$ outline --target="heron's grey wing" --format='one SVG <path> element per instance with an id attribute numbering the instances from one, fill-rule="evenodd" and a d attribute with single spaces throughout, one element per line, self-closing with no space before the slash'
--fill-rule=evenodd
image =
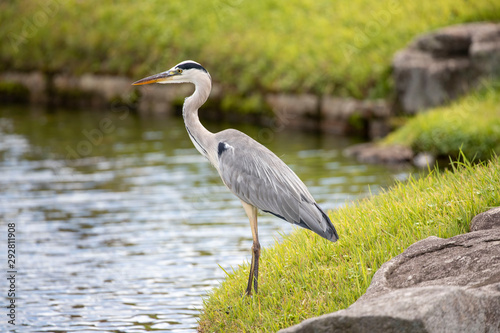
<path id="1" fill-rule="evenodd" d="M 336 231 L 329 218 L 317 204 L 303 183 L 298 177 L 286 164 L 267 148 L 240 132 L 234 131 L 233 135 L 220 136 L 218 143 L 218 170 L 223 181 L 230 190 L 243 201 L 294 224 L 311 230 L 323 237 L 335 242 L 338 238 Z"/>

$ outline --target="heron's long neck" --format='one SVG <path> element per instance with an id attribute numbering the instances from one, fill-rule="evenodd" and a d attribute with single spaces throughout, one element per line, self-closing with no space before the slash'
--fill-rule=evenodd
<path id="1" fill-rule="evenodd" d="M 207 100 L 211 90 L 211 81 L 209 77 L 206 77 L 195 83 L 195 90 L 193 94 L 185 99 L 183 110 L 183 116 L 186 128 L 190 137 L 198 151 L 209 159 L 213 164 L 211 153 L 215 148 L 215 141 L 214 134 L 207 130 L 201 123 L 198 116 L 198 110 Z"/>

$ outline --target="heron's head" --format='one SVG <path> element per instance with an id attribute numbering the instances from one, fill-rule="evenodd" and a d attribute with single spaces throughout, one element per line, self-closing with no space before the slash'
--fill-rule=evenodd
<path id="1" fill-rule="evenodd" d="M 142 85 L 154 83 L 159 83 L 163 84 L 172 83 L 196 83 L 202 79 L 210 78 L 208 71 L 198 63 L 194 61 L 189 60 L 181 62 L 172 68 L 166 71 L 144 78 L 133 83 L 133 85 Z"/>

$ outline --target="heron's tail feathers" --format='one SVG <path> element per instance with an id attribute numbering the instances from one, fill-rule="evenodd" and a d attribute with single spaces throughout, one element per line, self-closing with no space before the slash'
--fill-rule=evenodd
<path id="1" fill-rule="evenodd" d="M 313 231 L 322 237 L 329 240 L 333 242 L 337 241 L 339 237 L 336 230 L 327 214 L 316 203 L 312 203 L 300 210 L 300 222 L 296 224 L 302 227 L 309 229 Z"/>
<path id="2" fill-rule="evenodd" d="M 339 238 L 338 234 L 334 226 L 327 214 L 316 204 L 315 205 L 321 213 L 323 220 L 327 227 L 326 227 L 324 235 L 320 234 L 323 237 L 333 242 L 337 241 Z"/>

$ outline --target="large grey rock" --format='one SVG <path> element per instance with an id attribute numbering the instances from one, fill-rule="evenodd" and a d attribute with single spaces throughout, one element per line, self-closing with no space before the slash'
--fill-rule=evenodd
<path id="1" fill-rule="evenodd" d="M 456 56 L 468 56 L 470 47 L 472 46 L 474 38 L 481 34 L 498 31 L 498 25 L 491 23 L 471 23 L 467 24 L 462 24 L 443 28 L 433 32 L 417 37 L 414 42 L 413 47 L 424 52 L 428 53 L 434 57 L 439 58 L 439 57 L 446 58 Z"/>
<path id="2" fill-rule="evenodd" d="M 386 263 L 376 272 L 366 293 L 347 309 L 308 320 L 279 332 L 286 333 L 309 332 L 456 332 L 500 332 L 500 227 L 491 229 L 481 230 L 446 239 L 430 237 L 412 245 L 401 254 Z M 495 209 L 485 214 L 487 220 L 498 214 L 499 209 Z"/>
<path id="3" fill-rule="evenodd" d="M 470 56 L 475 67 L 481 73 L 488 74 L 493 77 L 500 77 L 500 29 L 488 29 L 475 35 L 474 34 L 473 42 L 470 48 Z"/>
<path id="4" fill-rule="evenodd" d="M 300 94 L 296 95 L 288 94 L 268 94 L 265 99 L 267 104 L 275 114 L 276 118 L 276 128 L 296 128 L 313 131 L 319 130 L 328 133 L 340 135 L 346 135 L 355 133 L 360 134 L 365 134 L 371 138 L 379 138 L 385 136 L 390 130 L 388 123 L 389 118 L 392 114 L 392 110 L 390 106 L 386 101 L 380 100 L 358 100 L 351 98 L 341 98 L 330 96 L 324 96 L 320 98 L 312 94 Z"/>
<path id="5" fill-rule="evenodd" d="M 405 49 L 395 54 L 393 61 L 393 73 L 397 98 L 404 111 L 410 113 L 414 113 L 424 109 L 444 104 L 462 95 L 477 85 L 482 77 L 500 76 L 500 24 L 488 23 L 471 23 L 444 28 L 417 38 Z"/>
<path id="6" fill-rule="evenodd" d="M 369 287 L 366 292 L 356 303 L 376 297 L 389 291 L 405 288 L 442 285 L 451 286 L 458 286 L 473 288 L 495 283 L 500 284 L 500 229 L 476 231 L 446 239 L 431 236 L 412 245 L 402 253 L 383 265 L 375 274 Z"/>
<path id="7" fill-rule="evenodd" d="M 500 306 L 500 286 L 492 290 L 468 290 L 460 287 L 444 286 L 432 286 L 430 287 L 401 289 L 390 292 L 379 297 L 360 303 L 356 303 L 347 309 L 307 320 L 297 325 L 278 331 L 282 333 L 357 333 L 361 332 L 372 333 L 398 333 L 405 332 L 409 333 L 438 332 L 500 332 L 500 318 L 497 313 Z"/>
<path id="8" fill-rule="evenodd" d="M 500 207 L 496 207 L 485 212 L 479 214 L 474 217 L 471 222 L 470 227 L 470 231 L 486 230 L 496 228 L 500 228 Z"/>
<path id="9" fill-rule="evenodd" d="M 371 138 L 379 138 L 388 134 L 390 130 L 388 120 L 392 114 L 392 108 L 385 100 L 359 100 L 351 98 L 343 98 L 328 96 L 324 96 L 321 100 L 319 108 L 321 121 L 321 127 L 322 131 L 338 135 L 343 135 L 361 132 L 359 127 L 364 127 L 368 131 L 367 136 Z"/>

